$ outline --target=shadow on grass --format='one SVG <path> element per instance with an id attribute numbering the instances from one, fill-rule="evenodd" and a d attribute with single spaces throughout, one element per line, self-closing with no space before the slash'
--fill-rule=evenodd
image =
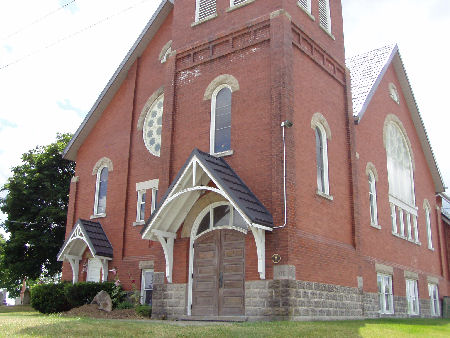
<path id="1" fill-rule="evenodd" d="M 34 312 L 39 313 L 29 305 L 17 305 L 13 306 L 0 306 L 0 313 L 9 313 L 28 312 Z"/>

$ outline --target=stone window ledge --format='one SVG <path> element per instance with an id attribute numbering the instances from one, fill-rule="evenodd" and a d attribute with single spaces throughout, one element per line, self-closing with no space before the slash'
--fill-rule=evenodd
<path id="1" fill-rule="evenodd" d="M 225 151 L 217 153 L 211 153 L 210 155 L 217 157 L 221 157 L 230 156 L 234 154 L 233 150 L 229 150 Z"/>
<path id="2" fill-rule="evenodd" d="M 145 221 L 136 221 L 135 223 L 134 221 L 132 225 L 135 226 L 145 225 Z"/>
<path id="3" fill-rule="evenodd" d="M 333 34 L 323 27 L 319 25 L 319 26 L 328 36 L 334 40 L 336 40 Z"/>
<path id="4" fill-rule="evenodd" d="M 333 196 L 322 192 L 318 190 L 316 191 L 316 195 L 318 195 L 318 196 L 330 201 L 333 201 Z"/>
<path id="5" fill-rule="evenodd" d="M 103 214 L 98 214 L 92 215 L 91 214 L 90 219 L 102 218 L 105 218 L 106 216 L 106 215 L 104 212 Z"/>
<path id="6" fill-rule="evenodd" d="M 192 27 L 194 27 L 211 20 L 216 18 L 217 16 L 218 18 L 218 14 L 216 13 L 214 14 L 213 14 L 203 19 L 192 23 L 191 26 Z"/>

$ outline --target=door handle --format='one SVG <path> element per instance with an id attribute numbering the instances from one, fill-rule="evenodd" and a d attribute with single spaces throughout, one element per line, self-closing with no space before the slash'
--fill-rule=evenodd
<path id="1" fill-rule="evenodd" d="M 222 288 L 223 286 L 223 272 L 220 272 L 219 275 L 219 288 Z"/>

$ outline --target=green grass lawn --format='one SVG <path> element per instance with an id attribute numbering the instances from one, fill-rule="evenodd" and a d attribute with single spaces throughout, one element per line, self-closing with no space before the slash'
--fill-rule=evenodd
<path id="1" fill-rule="evenodd" d="M 450 337 L 450 320 L 437 319 L 433 320 L 424 319 L 406 320 L 375 320 L 353 321 L 311 322 L 272 322 L 208 324 L 204 322 L 200 325 L 187 322 L 166 322 L 147 320 L 138 321 L 124 320 L 102 320 L 98 319 L 61 317 L 57 315 L 42 315 L 25 306 L 17 306 L 13 307 L 0 307 L 0 337 L 12 337 L 21 336 L 46 337 L 50 336 L 61 337 L 109 336 L 132 337 L 142 336 L 169 337 L 310 337 L 409 337 L 413 336 L 428 337 Z"/>

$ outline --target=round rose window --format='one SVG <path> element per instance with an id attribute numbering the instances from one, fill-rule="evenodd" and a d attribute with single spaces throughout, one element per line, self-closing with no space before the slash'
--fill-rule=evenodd
<path id="1" fill-rule="evenodd" d="M 155 100 L 148 111 L 144 121 L 143 130 L 143 136 L 144 142 L 146 146 L 150 153 L 156 156 L 160 157 L 161 143 L 162 121 L 164 95 L 161 95 Z"/>

